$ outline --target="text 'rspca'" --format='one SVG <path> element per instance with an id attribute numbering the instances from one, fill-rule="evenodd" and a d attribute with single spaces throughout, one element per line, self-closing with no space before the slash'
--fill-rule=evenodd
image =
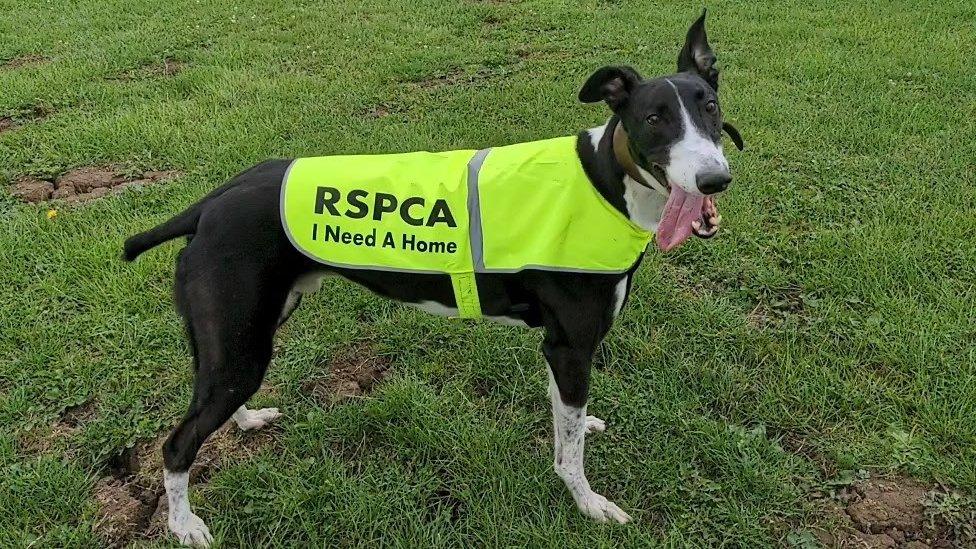
<path id="1" fill-rule="evenodd" d="M 369 191 L 356 189 L 349 191 L 342 202 L 342 192 L 336 188 L 319 186 L 316 191 L 314 214 L 355 219 L 371 218 L 382 229 L 383 217 L 389 214 L 398 215 L 408 225 L 415 227 L 434 227 L 441 225 L 450 228 L 457 228 L 457 223 L 446 200 L 436 198 L 428 212 L 426 208 L 427 200 L 422 197 L 409 197 L 401 202 L 395 195 L 378 192 L 370 200 Z M 384 229 L 380 238 L 376 227 L 363 232 L 345 230 L 339 225 L 312 223 L 312 240 L 355 246 L 391 248 L 417 252 L 455 254 L 459 245 L 454 241 L 425 240 L 408 233 L 398 234 Z"/>

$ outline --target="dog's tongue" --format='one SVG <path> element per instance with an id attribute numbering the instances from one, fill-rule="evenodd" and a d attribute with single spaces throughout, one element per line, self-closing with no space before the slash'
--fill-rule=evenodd
<path id="1" fill-rule="evenodd" d="M 690 195 L 684 191 L 677 185 L 671 185 L 670 195 L 665 205 L 663 215 L 657 227 L 656 239 L 659 249 L 666 252 L 676 247 L 686 240 L 692 233 L 692 222 L 701 219 L 704 197 L 699 195 Z"/>

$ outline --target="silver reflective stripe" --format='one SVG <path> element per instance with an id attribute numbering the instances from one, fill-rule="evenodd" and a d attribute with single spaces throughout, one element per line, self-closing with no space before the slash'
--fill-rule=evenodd
<path id="1" fill-rule="evenodd" d="M 469 231 L 473 267 L 475 272 L 486 272 L 483 251 L 483 234 L 478 183 L 480 170 L 491 149 L 487 148 L 476 152 L 469 162 L 467 175 L 468 193 Z"/>

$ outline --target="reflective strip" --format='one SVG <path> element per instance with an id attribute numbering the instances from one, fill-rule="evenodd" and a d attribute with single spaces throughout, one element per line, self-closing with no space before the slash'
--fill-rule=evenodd
<path id="1" fill-rule="evenodd" d="M 458 310 L 458 316 L 461 318 L 481 318 L 482 314 L 480 304 L 475 277 L 475 273 L 462 273 L 460 274 L 452 274 L 451 279 Z"/>
<path id="2" fill-rule="evenodd" d="M 472 261 L 475 272 L 485 272 L 483 249 L 483 232 L 478 181 L 481 168 L 491 149 L 487 148 L 477 151 L 468 164 L 468 202 L 469 224 L 470 243 L 472 254 Z"/>
<path id="3" fill-rule="evenodd" d="M 467 165 L 467 186 L 468 194 L 467 205 L 469 217 L 469 236 L 471 248 L 473 267 L 475 271 L 483 270 L 484 265 L 483 256 L 483 236 L 481 222 L 480 203 L 478 189 L 478 175 L 482 165 L 490 149 L 482 149 L 475 153 Z M 459 318 L 480 318 L 482 314 L 474 272 L 451 274 L 451 280 L 458 311 Z"/>

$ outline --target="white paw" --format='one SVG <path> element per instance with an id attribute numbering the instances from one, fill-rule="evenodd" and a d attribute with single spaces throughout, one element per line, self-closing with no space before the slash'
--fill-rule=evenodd
<path id="1" fill-rule="evenodd" d="M 199 548 L 208 548 L 213 541 L 213 538 L 203 520 L 194 514 L 190 512 L 182 521 L 178 523 L 170 518 L 168 525 L 170 530 L 183 545 Z"/>
<path id="2" fill-rule="evenodd" d="M 608 500 L 603 496 L 594 492 L 590 492 L 582 497 L 577 501 L 578 508 L 586 515 L 602 523 L 604 523 L 611 519 L 623 524 L 632 521 L 631 517 L 614 503 Z"/>
<path id="3" fill-rule="evenodd" d="M 604 420 L 594 416 L 586 416 L 585 423 L 585 431 L 587 435 L 594 432 L 601 432 L 605 431 L 606 427 Z"/>
<path id="4" fill-rule="evenodd" d="M 242 418 L 236 415 L 234 417 L 236 423 L 240 429 L 246 431 L 260 429 L 276 419 L 282 416 L 277 408 L 265 408 L 256 410 L 249 410 L 244 413 Z"/>

